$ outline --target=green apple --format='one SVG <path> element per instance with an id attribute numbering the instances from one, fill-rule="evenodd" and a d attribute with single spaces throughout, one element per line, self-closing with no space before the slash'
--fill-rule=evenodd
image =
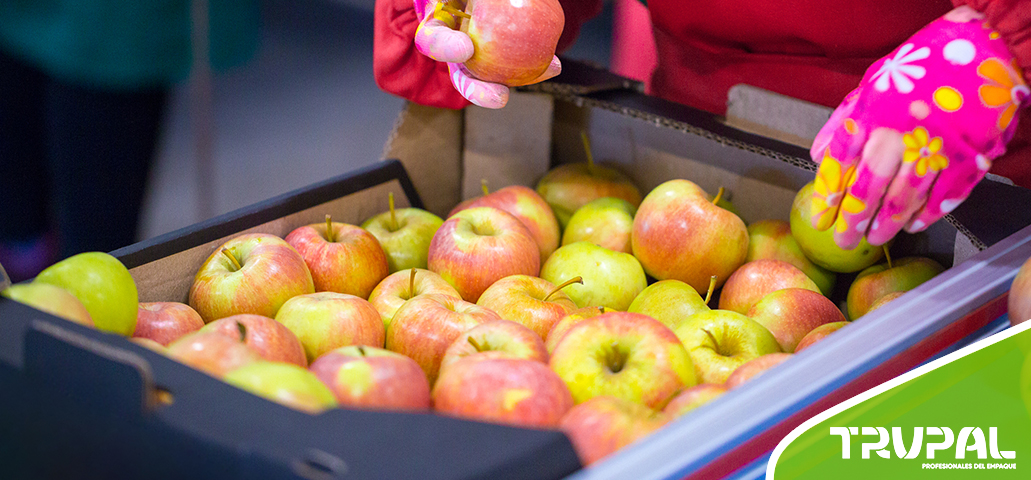
<path id="1" fill-rule="evenodd" d="M 811 219 L 811 208 L 814 191 L 813 182 L 810 182 L 798 192 L 793 202 L 790 213 L 790 228 L 792 234 L 807 258 L 820 267 L 839 273 L 849 273 L 859 271 L 874 264 L 883 257 L 883 251 L 881 247 L 872 246 L 864 237 L 856 248 L 849 250 L 843 249 L 834 242 L 834 228 L 823 231 L 819 231 L 814 228 Z"/>
<path id="2" fill-rule="evenodd" d="M 536 186 L 536 190 L 552 209 L 560 225 L 565 228 L 574 212 L 581 207 L 598 198 L 611 197 L 624 199 L 636 208 L 641 202 L 641 193 L 629 178 L 615 169 L 595 164 L 591 161 L 584 163 L 565 164 L 554 168 L 542 177 Z"/>
<path id="3" fill-rule="evenodd" d="M 386 255 L 389 272 L 392 273 L 413 268 L 426 269 L 428 249 L 433 236 L 443 223 L 441 218 L 427 211 L 416 208 L 395 209 L 392 192 L 389 197 L 389 210 L 368 219 L 360 225 L 378 240 Z"/>
<path id="4" fill-rule="evenodd" d="M 612 312 L 589 318 L 573 326 L 559 341 L 549 361 L 550 366 L 566 383 L 577 404 L 598 396 L 612 396 L 640 403 L 653 408 L 662 408 L 680 389 L 696 385 L 695 370 L 684 348 L 672 331 L 648 316 L 624 312 Z"/>
<path id="5" fill-rule="evenodd" d="M 293 364 L 261 361 L 250 363 L 229 372 L 222 378 L 225 382 L 254 394 L 292 408 L 314 414 L 338 405 L 333 393 L 316 375 L 306 369 Z"/>
<path id="6" fill-rule="evenodd" d="M 603 306 L 614 310 L 625 311 L 636 297 L 647 285 L 647 279 L 641 265 L 634 256 L 600 247 L 589 242 L 577 242 L 557 249 L 542 267 L 540 277 L 554 284 L 559 284 L 577 276 L 582 278 L 584 284 L 574 284 L 566 286 L 563 290 L 580 308 L 591 306 Z"/>
<path id="7" fill-rule="evenodd" d="M 674 329 L 685 319 L 696 313 L 709 310 L 709 308 L 700 294 L 691 286 L 679 280 L 663 280 L 650 285 L 638 294 L 628 308 L 628 312 L 645 314 L 657 320 L 670 329 Z"/>
<path id="8" fill-rule="evenodd" d="M 52 285 L 41 283 L 15 284 L 0 292 L 0 295 L 58 317 L 83 325 L 93 327 L 94 323 L 84 305 L 73 295 L 62 288 Z"/>
<path id="9" fill-rule="evenodd" d="M 762 220 L 748 225 L 749 247 L 745 263 L 761 259 L 773 259 L 787 262 L 801 270 L 818 285 L 822 293 L 828 296 L 832 293 L 837 274 L 815 264 L 807 258 L 798 243 L 792 235 L 790 224 L 782 220 Z"/>
<path id="10" fill-rule="evenodd" d="M 694 365 L 696 375 L 701 383 L 724 383 L 736 368 L 748 361 L 763 355 L 780 352 L 780 347 L 773 334 L 759 323 L 739 313 L 725 310 L 710 310 L 698 313 L 684 320 L 674 331 L 686 349 Z"/>
<path id="11" fill-rule="evenodd" d="M 562 245 L 566 245 L 580 241 L 587 241 L 611 250 L 626 253 L 633 253 L 630 239 L 633 223 L 633 217 L 636 212 L 635 206 L 626 200 L 612 197 L 604 197 L 592 201 L 575 211 L 567 224 L 562 237 Z"/>
<path id="12" fill-rule="evenodd" d="M 671 180 L 658 186 L 649 193 L 641 204 L 635 216 L 632 237 L 633 253 L 648 274 L 659 280 L 672 279 L 682 280 L 700 292 L 706 289 L 712 276 L 716 275 L 718 287 L 744 262 L 748 251 L 748 236 L 745 224 L 738 216 L 713 204 L 708 195 L 698 185 L 686 180 Z"/>
<path id="13" fill-rule="evenodd" d="M 888 263 L 874 265 L 860 272 L 850 287 L 847 298 L 847 302 L 849 318 L 854 320 L 867 313 L 875 302 L 885 295 L 895 292 L 903 292 L 913 289 L 944 271 L 943 267 L 933 260 L 922 257 L 908 257 L 895 260 L 890 267 Z"/>
<path id="14" fill-rule="evenodd" d="M 76 297 L 85 306 L 97 329 L 131 337 L 135 329 L 138 310 L 138 296 L 136 284 L 128 270 L 118 259 L 106 253 L 98 252 L 89 252 L 78 254 L 56 263 L 42 271 L 33 281 L 61 287 Z"/>

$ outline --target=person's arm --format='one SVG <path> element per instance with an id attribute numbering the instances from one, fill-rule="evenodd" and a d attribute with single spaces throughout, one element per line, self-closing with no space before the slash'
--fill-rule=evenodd
<path id="1" fill-rule="evenodd" d="M 1025 80 L 1031 80 L 1031 0 L 952 0 L 955 6 L 967 6 L 985 15 L 984 19 L 1003 39 L 1024 73 Z"/>
<path id="2" fill-rule="evenodd" d="M 412 0 L 377 0 L 375 8 L 374 35 L 374 76 L 378 85 L 383 90 L 421 104 L 438 107 L 456 109 L 465 107 L 470 103 L 468 99 L 485 92 L 490 96 L 507 95 L 507 87 L 481 82 L 464 76 L 457 64 L 444 61 L 437 61 L 421 53 L 415 42 L 416 32 L 424 16 L 417 12 Z M 601 11 L 601 0 L 560 0 L 565 14 L 565 27 L 556 49 L 561 52 L 574 42 L 583 23 Z M 431 39 L 427 42 L 442 50 L 456 40 L 455 36 L 445 35 L 438 39 Z M 495 100 L 492 105 L 483 106 L 499 106 Z"/>

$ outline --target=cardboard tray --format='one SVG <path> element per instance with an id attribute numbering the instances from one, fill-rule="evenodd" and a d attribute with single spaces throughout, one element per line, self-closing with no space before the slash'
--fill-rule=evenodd
<path id="1" fill-rule="evenodd" d="M 1007 288 L 1022 261 L 1031 255 L 1031 228 L 1031 191 L 983 181 L 967 203 L 923 234 L 901 238 L 892 248 L 893 255 L 922 254 L 953 266 L 947 272 L 788 362 L 589 469 L 581 469 L 566 437 L 556 432 L 510 428 L 431 415 L 334 410 L 313 417 L 260 399 L 118 337 L 75 325 L 0 298 L 0 432 L 0 459 L 10 478 L 109 476 L 268 478 L 519 478 L 719 478 L 755 465 L 790 429 L 821 410 L 904 371 L 1000 322 Z M 590 133 L 596 159 L 619 165 L 645 192 L 668 178 L 689 178 L 711 192 L 726 186 L 746 221 L 786 217 L 794 192 L 813 177 L 815 166 L 802 148 L 729 127 L 719 117 L 641 94 L 635 83 L 568 60 L 558 80 L 513 94 L 506 109 L 450 111 L 409 104 L 399 117 L 383 154 L 389 160 L 112 253 L 131 269 L 143 301 L 185 300 L 193 275 L 210 252 L 231 236 L 256 231 L 284 235 L 297 226 L 321 221 L 328 212 L 337 221 L 355 223 L 386 209 L 387 192 L 394 192 L 400 205 L 422 206 L 443 216 L 461 199 L 478 194 L 481 178 L 496 188 L 511 184 L 532 185 L 554 163 L 584 160 L 580 130 Z M 842 275 L 835 298 L 841 299 L 850 279 Z"/>

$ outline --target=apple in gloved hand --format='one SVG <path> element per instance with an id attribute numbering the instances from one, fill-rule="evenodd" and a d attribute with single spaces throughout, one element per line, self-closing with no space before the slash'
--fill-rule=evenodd
<path id="1" fill-rule="evenodd" d="M 87 310 L 97 329 L 127 336 L 132 335 L 136 325 L 138 305 L 138 296 L 136 284 L 128 270 L 118 259 L 106 253 L 98 252 L 88 252 L 78 254 L 58 262 L 42 271 L 33 282 L 44 283 L 63 288 L 77 298 Z"/>
<path id="2" fill-rule="evenodd" d="M 465 69 L 473 76 L 483 81 L 511 86 L 520 86 L 530 84 L 548 69 L 554 57 L 559 39 L 564 27 L 564 13 L 558 0 L 468 0 L 459 29 L 468 35 L 474 47 L 473 56 L 464 62 Z"/>
<path id="3" fill-rule="evenodd" d="M 0 292 L 0 295 L 58 317 L 83 325 L 93 327 L 94 324 L 85 306 L 72 294 L 60 287 L 43 283 L 29 283 L 25 284 L 16 284 Z"/>
<path id="4" fill-rule="evenodd" d="M 819 232 L 814 228 L 811 220 L 814 185 L 812 181 L 797 192 L 790 211 L 790 227 L 792 235 L 799 245 L 807 258 L 817 265 L 833 272 L 846 273 L 856 272 L 872 265 L 883 258 L 883 249 L 872 245 L 863 237 L 857 247 L 851 250 L 842 249 L 834 242 L 834 228 Z"/>
<path id="5" fill-rule="evenodd" d="M 374 216 L 362 223 L 360 226 L 376 238 L 386 255 L 388 270 L 391 274 L 403 270 L 414 268 L 426 269 L 428 248 L 431 240 L 436 231 L 443 223 L 443 219 L 427 211 L 416 208 L 395 209 L 393 193 L 389 193 L 389 210 Z"/>

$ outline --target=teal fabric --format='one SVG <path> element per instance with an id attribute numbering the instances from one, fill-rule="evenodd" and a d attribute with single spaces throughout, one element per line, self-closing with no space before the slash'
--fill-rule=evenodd
<path id="1" fill-rule="evenodd" d="M 145 87 L 170 84 L 186 78 L 190 71 L 191 57 L 190 32 L 190 0 L 0 0 L 0 48 L 37 66 L 52 75 L 67 80 L 109 87 Z M 209 0 L 211 57 L 213 68 L 220 69 L 241 63 L 252 55 L 257 45 L 260 26 L 260 12 L 257 0 Z"/>

